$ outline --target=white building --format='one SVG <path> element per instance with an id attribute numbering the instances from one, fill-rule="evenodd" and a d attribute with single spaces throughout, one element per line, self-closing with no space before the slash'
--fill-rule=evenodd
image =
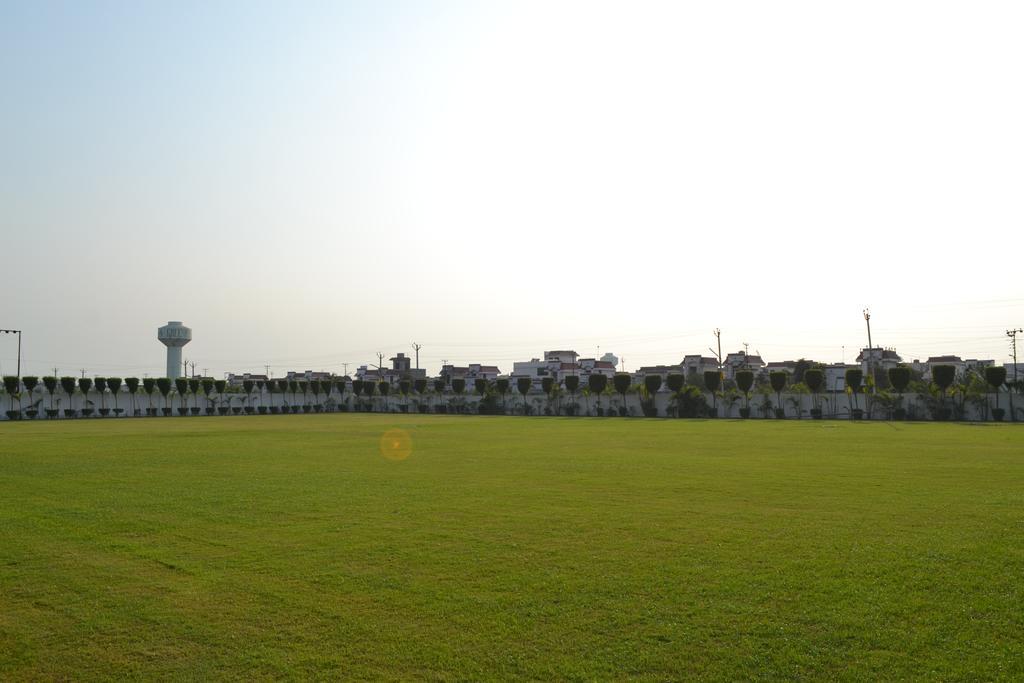
<path id="1" fill-rule="evenodd" d="M 829 392 L 845 392 L 846 385 L 845 374 L 848 369 L 862 369 L 860 365 L 856 364 L 834 363 L 825 366 L 824 370 L 825 382 L 824 391 Z M 862 388 L 866 379 L 866 374 L 865 379 L 862 383 Z"/>
<path id="2" fill-rule="evenodd" d="M 765 364 L 759 355 L 749 355 L 744 351 L 737 352 L 728 354 L 723 364 L 723 370 L 724 374 L 727 379 L 734 379 L 737 370 L 748 369 L 752 371 L 757 375 L 764 369 Z"/>
<path id="3" fill-rule="evenodd" d="M 702 377 L 705 372 L 713 372 L 719 370 L 718 360 L 714 357 L 707 357 L 697 354 L 685 355 L 681 364 L 685 375 Z"/>

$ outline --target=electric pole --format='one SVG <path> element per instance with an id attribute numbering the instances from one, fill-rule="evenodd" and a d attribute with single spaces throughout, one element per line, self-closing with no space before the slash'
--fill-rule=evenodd
<path id="1" fill-rule="evenodd" d="M 1018 328 L 1005 331 L 1011 342 L 1011 352 L 1014 364 L 1014 388 L 1009 393 L 1010 401 L 1011 421 L 1016 421 L 1016 415 L 1014 411 L 1013 398 L 1014 390 L 1019 390 L 1020 386 L 1018 383 L 1018 365 L 1017 360 L 1016 337 L 1018 333 L 1024 334 L 1024 329 Z"/>
<path id="2" fill-rule="evenodd" d="M 417 343 L 413 343 L 412 346 L 415 352 L 415 356 L 416 368 L 418 371 L 419 367 L 419 352 L 422 347 L 423 346 Z"/>
<path id="3" fill-rule="evenodd" d="M 349 363 L 345 362 L 347 363 L 342 363 L 343 367 L 344 376 L 346 376 L 347 378 L 348 374 L 347 367 Z"/>
<path id="4" fill-rule="evenodd" d="M 377 353 L 378 359 L 378 368 L 383 374 L 383 358 L 384 354 L 380 352 Z"/>
<path id="5" fill-rule="evenodd" d="M 717 355 L 719 371 L 721 374 L 722 370 L 722 363 L 721 342 L 720 337 L 721 333 L 719 328 L 717 328 L 712 332 L 716 336 L 717 344 Z M 710 349 L 714 354 L 714 350 Z"/>

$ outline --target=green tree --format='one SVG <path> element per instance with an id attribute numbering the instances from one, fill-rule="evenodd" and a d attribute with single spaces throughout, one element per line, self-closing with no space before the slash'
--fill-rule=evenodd
<path id="1" fill-rule="evenodd" d="M 130 403 L 133 416 L 136 414 L 136 408 L 135 397 L 138 391 L 140 384 L 139 378 L 135 377 L 130 377 L 125 379 L 125 384 L 130 395 Z"/>
<path id="2" fill-rule="evenodd" d="M 711 393 L 713 400 L 713 412 L 717 417 L 717 398 L 722 382 L 722 375 L 718 369 L 713 371 L 705 371 L 703 374 L 705 388 Z"/>
<path id="3" fill-rule="evenodd" d="M 784 411 L 781 393 L 785 388 L 788 382 L 788 373 L 781 371 L 774 371 L 769 374 L 769 378 L 770 386 L 777 396 L 777 405 L 776 416 L 780 418 L 784 417 Z"/>
<path id="4" fill-rule="evenodd" d="M 214 381 L 209 378 L 203 378 L 200 382 L 201 387 L 205 397 L 206 407 L 208 411 L 211 409 L 210 402 L 210 396 L 214 389 Z"/>
<path id="5" fill-rule="evenodd" d="M 451 386 L 452 392 L 457 396 L 456 407 L 457 411 L 461 412 L 463 407 L 462 394 L 464 393 L 466 385 L 466 380 L 463 378 L 453 378 L 451 381 Z"/>
<path id="6" fill-rule="evenodd" d="M 932 367 L 932 381 L 939 389 L 941 393 L 942 407 L 942 411 L 940 415 L 940 419 L 947 419 L 949 415 L 946 405 L 947 391 L 953 384 L 956 378 L 956 368 L 952 365 L 936 365 Z"/>
<path id="7" fill-rule="evenodd" d="M 276 388 L 276 380 L 268 379 L 264 384 L 267 394 L 267 404 L 272 412 L 277 409 L 274 404 L 274 395 Z"/>
<path id="8" fill-rule="evenodd" d="M 101 405 L 100 407 L 102 415 L 106 410 L 105 405 L 105 395 L 107 387 L 107 382 L 105 377 L 95 377 L 93 381 L 95 390 L 98 394 L 101 400 Z"/>
<path id="9" fill-rule="evenodd" d="M 180 406 L 179 413 L 183 415 L 187 410 L 188 379 L 185 377 L 177 377 L 174 381 L 174 385 L 179 398 Z"/>
<path id="10" fill-rule="evenodd" d="M 214 381 L 214 389 L 217 394 L 219 399 L 223 400 L 227 389 L 227 384 L 226 380 L 221 379 Z"/>
<path id="11" fill-rule="evenodd" d="M 844 375 L 846 387 L 850 391 L 853 401 L 853 415 L 855 418 L 860 409 L 857 400 L 857 396 L 861 389 L 863 378 L 863 371 L 859 368 L 847 368 Z"/>
<path id="12" fill-rule="evenodd" d="M 119 415 L 118 400 L 118 395 L 120 392 L 122 385 L 122 379 L 118 377 L 108 377 L 106 381 L 107 386 L 111 393 L 114 404 L 114 411 L 115 415 Z"/>
<path id="13" fill-rule="evenodd" d="M 819 394 L 824 384 L 824 372 L 819 368 L 807 368 L 803 375 L 803 380 L 806 385 L 812 394 L 812 417 L 821 418 L 821 412 L 819 398 Z"/>
<path id="14" fill-rule="evenodd" d="M 402 410 L 408 411 L 408 406 L 409 402 L 408 399 L 412 386 L 411 380 L 407 378 L 404 378 L 399 381 L 399 391 L 403 398 L 405 408 Z"/>
<path id="15" fill-rule="evenodd" d="M 984 372 L 985 380 L 993 389 L 995 393 L 995 407 L 993 410 L 993 418 L 997 421 L 1002 421 L 1005 411 L 999 407 L 999 395 L 1000 387 L 1006 382 L 1007 374 L 1006 367 L 990 366 L 985 368 Z"/>
<path id="16" fill-rule="evenodd" d="M 754 373 L 748 369 L 736 370 L 735 378 L 737 389 L 743 393 L 745 400 L 745 405 L 743 417 L 747 418 L 750 414 L 750 407 L 749 403 L 750 397 L 750 392 L 754 382 Z"/>
<path id="17" fill-rule="evenodd" d="M 93 384 L 92 379 L 84 377 L 78 379 L 78 383 L 79 389 L 83 395 L 83 406 L 82 413 L 87 416 L 92 413 L 92 408 L 89 407 L 90 402 L 88 396 Z"/>
<path id="18" fill-rule="evenodd" d="M 3 376 L 3 382 L 4 388 L 9 397 L 10 411 L 11 416 L 15 414 L 14 401 L 18 399 L 18 412 L 21 408 L 21 405 L 19 392 L 20 386 L 20 379 L 16 376 L 8 376 Z"/>
<path id="19" fill-rule="evenodd" d="M 440 407 L 439 403 L 443 402 L 445 389 L 446 389 L 446 381 L 442 378 L 434 379 L 433 386 L 434 394 L 436 398 L 435 405 L 435 412 L 439 412 Z"/>
<path id="20" fill-rule="evenodd" d="M 905 366 L 898 366 L 887 369 L 887 376 L 889 385 L 896 391 L 899 396 L 899 400 L 897 406 L 893 412 L 895 419 L 900 420 L 905 417 L 906 411 L 902 407 L 903 395 L 910 383 L 912 377 L 910 368 Z"/>
<path id="21" fill-rule="evenodd" d="M 369 411 L 373 411 L 373 397 L 375 393 L 376 387 L 372 380 L 367 379 L 363 381 L 362 387 L 363 391 L 362 393 L 366 400 L 363 406 Z"/>
<path id="22" fill-rule="evenodd" d="M 666 386 L 670 393 L 671 391 L 672 403 L 677 417 L 679 413 L 678 398 L 679 400 L 679 393 L 685 385 L 685 376 L 679 373 L 668 373 L 666 381 Z"/>
<path id="23" fill-rule="evenodd" d="M 574 374 L 575 375 L 569 375 L 564 378 L 565 389 L 570 393 L 571 401 L 571 406 L 568 411 L 575 412 L 575 394 L 579 387 L 580 377 Z"/>
<path id="24" fill-rule="evenodd" d="M 198 395 L 200 388 L 200 380 L 193 377 L 188 380 L 188 389 L 192 396 L 193 406 L 198 412 Z"/>
<path id="25" fill-rule="evenodd" d="M 246 395 L 246 400 L 249 405 L 251 408 L 252 394 L 255 388 L 255 381 L 251 379 L 244 379 L 242 383 L 242 387 L 243 391 Z"/>
<path id="26" fill-rule="evenodd" d="M 619 412 L 621 416 L 625 416 L 629 413 L 626 404 L 626 395 L 632 383 L 632 377 L 627 373 L 616 373 L 613 378 L 613 386 L 616 392 L 621 395 L 622 405 Z"/>
<path id="27" fill-rule="evenodd" d="M 662 376 L 655 374 L 653 375 L 646 375 L 644 378 L 644 389 L 647 396 L 644 407 L 645 414 L 649 417 L 657 417 L 656 393 L 660 390 L 662 383 Z"/>
<path id="28" fill-rule="evenodd" d="M 597 396 L 598 408 L 599 414 L 603 414 L 602 409 L 601 396 L 607 388 L 608 380 L 607 376 L 601 373 L 592 372 L 587 378 L 588 387 L 591 395 Z M 589 405 L 588 410 L 589 413 Z"/>
<path id="29" fill-rule="evenodd" d="M 156 378 L 156 383 L 157 389 L 163 398 L 164 406 L 164 413 L 168 415 L 170 408 L 168 399 L 172 386 L 171 378 L 164 377 Z"/>
<path id="30" fill-rule="evenodd" d="M 474 381 L 474 387 L 477 394 L 482 397 L 486 393 L 487 387 L 487 383 L 486 379 L 482 378 L 476 378 Z"/>
<path id="31" fill-rule="evenodd" d="M 554 378 L 551 376 L 544 376 L 541 381 L 541 387 L 543 392 L 546 396 L 546 414 L 551 414 L 551 407 L 555 385 Z"/>
<path id="32" fill-rule="evenodd" d="M 156 379 L 147 377 L 142 380 L 143 390 L 147 395 L 149 407 L 148 408 L 148 412 L 152 415 L 153 407 L 153 395 L 156 388 Z"/>
<path id="33" fill-rule="evenodd" d="M 67 415 L 69 410 L 72 415 L 74 414 L 73 399 L 76 387 L 76 381 L 74 377 L 66 376 L 60 378 L 60 384 L 68 399 L 68 406 L 65 410 Z"/>
<path id="34" fill-rule="evenodd" d="M 390 409 L 388 401 L 388 397 L 390 389 L 390 385 L 386 380 L 382 380 L 377 384 L 379 392 L 384 399 L 384 412 L 390 412 Z"/>
<path id="35" fill-rule="evenodd" d="M 529 407 L 527 403 L 527 396 L 532 386 L 532 378 L 526 376 L 517 378 L 517 389 L 522 396 L 523 404 L 523 415 L 529 415 Z"/>
<path id="36" fill-rule="evenodd" d="M 496 388 L 499 394 L 502 398 L 502 414 L 505 414 L 505 397 L 510 389 L 510 382 L 508 378 L 498 378 L 496 381 Z"/>
<path id="37" fill-rule="evenodd" d="M 57 376 L 48 376 L 43 378 L 43 383 L 50 396 L 50 410 L 54 411 L 54 394 L 59 383 Z"/>
<path id="38" fill-rule="evenodd" d="M 39 383 L 39 378 L 35 376 L 22 376 L 22 383 L 28 396 L 28 399 L 30 403 L 30 410 L 34 409 L 34 405 L 39 404 L 37 403 L 33 404 L 32 401 L 35 389 Z"/>

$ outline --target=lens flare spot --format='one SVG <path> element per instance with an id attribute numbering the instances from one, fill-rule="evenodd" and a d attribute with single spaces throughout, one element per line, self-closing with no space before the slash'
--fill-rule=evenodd
<path id="1" fill-rule="evenodd" d="M 400 429 L 389 429 L 382 435 L 379 446 L 381 455 L 386 459 L 399 461 L 404 460 L 410 456 L 412 452 L 412 439 L 407 431 Z"/>

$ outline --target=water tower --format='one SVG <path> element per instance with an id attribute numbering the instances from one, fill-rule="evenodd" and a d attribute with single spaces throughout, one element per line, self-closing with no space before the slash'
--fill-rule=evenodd
<path id="1" fill-rule="evenodd" d="M 179 321 L 169 321 L 167 325 L 158 328 L 158 340 L 167 346 L 167 369 L 166 376 L 172 380 L 182 376 L 182 355 L 181 348 L 192 340 L 192 332 L 190 328 L 186 327 Z"/>

